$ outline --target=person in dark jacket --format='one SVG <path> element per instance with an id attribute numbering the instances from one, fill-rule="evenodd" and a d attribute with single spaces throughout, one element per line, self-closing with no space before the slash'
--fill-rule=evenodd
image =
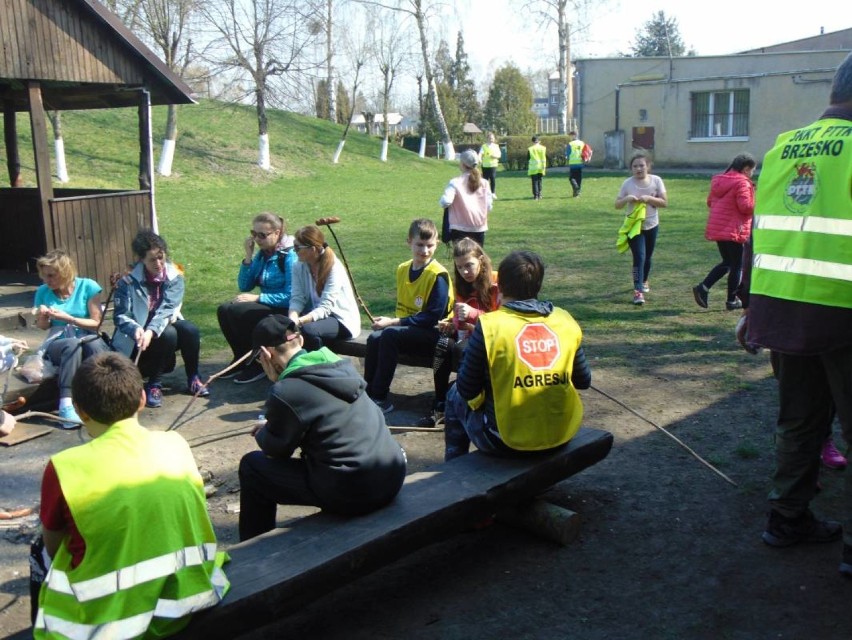
<path id="1" fill-rule="evenodd" d="M 303 339 L 295 323 L 286 316 L 276 314 L 262 320 L 253 333 L 252 339 L 265 374 L 274 382 L 267 399 L 265 417 L 252 432 L 261 450 L 246 454 L 239 463 L 240 494 L 239 540 L 245 540 L 275 528 L 276 504 L 309 505 L 342 515 L 361 515 L 383 507 L 392 501 L 401 488 L 406 472 L 406 454 L 387 429 L 382 411 L 366 394 L 366 383 L 348 359 L 342 359 L 324 347 L 312 352 L 303 350 Z M 291 457 L 298 447 L 301 457 Z"/>

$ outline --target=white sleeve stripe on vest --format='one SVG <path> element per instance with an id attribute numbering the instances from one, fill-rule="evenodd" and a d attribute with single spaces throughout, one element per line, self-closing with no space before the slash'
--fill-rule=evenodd
<path id="1" fill-rule="evenodd" d="M 790 231 L 820 233 L 834 235 L 852 236 L 852 220 L 810 216 L 757 215 L 754 220 L 755 228 L 763 230 Z"/>
<path id="2" fill-rule="evenodd" d="M 786 257 L 767 254 L 756 254 L 754 258 L 754 267 L 760 269 L 779 272 L 790 273 L 842 280 L 852 283 L 852 265 L 811 259 Z"/>
<path id="3" fill-rule="evenodd" d="M 66 572 L 52 568 L 47 580 L 48 587 L 57 592 L 74 595 L 80 603 L 115 593 L 121 590 L 129 589 L 146 582 L 171 575 L 188 566 L 193 566 L 214 560 L 217 547 L 215 543 L 206 543 L 200 546 L 191 546 L 114 571 L 95 578 L 71 584 Z"/>
<path id="4" fill-rule="evenodd" d="M 154 617 L 176 619 L 203 609 L 215 606 L 221 599 L 215 591 L 210 590 L 177 600 L 159 599 L 155 605 L 154 610 L 112 622 L 94 625 L 78 623 L 50 615 L 45 615 L 40 609 L 34 628 L 64 635 L 73 640 L 124 640 L 141 636 L 149 627 Z"/>

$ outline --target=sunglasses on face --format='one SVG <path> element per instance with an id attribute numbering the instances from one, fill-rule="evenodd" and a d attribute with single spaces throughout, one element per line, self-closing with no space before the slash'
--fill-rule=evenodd
<path id="1" fill-rule="evenodd" d="M 264 240 L 275 232 L 260 232 L 252 230 L 251 229 L 250 234 L 253 239 Z"/>

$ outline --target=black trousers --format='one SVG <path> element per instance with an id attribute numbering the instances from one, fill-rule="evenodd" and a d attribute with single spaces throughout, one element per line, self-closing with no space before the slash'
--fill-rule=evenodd
<path id="1" fill-rule="evenodd" d="M 252 333 L 257 324 L 269 315 L 278 314 L 288 315 L 288 308 L 274 307 L 256 302 L 231 302 L 220 305 L 217 310 L 217 316 L 220 328 L 233 352 L 234 359 L 239 358 L 252 349 Z"/>

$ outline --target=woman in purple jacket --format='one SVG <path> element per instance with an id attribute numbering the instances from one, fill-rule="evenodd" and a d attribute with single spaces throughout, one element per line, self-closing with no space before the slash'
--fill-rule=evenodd
<path id="1" fill-rule="evenodd" d="M 713 176 L 707 202 L 709 213 L 705 234 L 707 240 L 716 241 L 722 261 L 712 268 L 703 281 L 692 289 L 696 303 L 703 308 L 708 308 L 709 289 L 726 274 L 728 275 L 726 309 L 733 310 L 743 308 L 739 296 L 744 245 L 750 237 L 754 210 L 754 185 L 750 179 L 757 165 L 754 157 L 746 152 L 736 156 L 724 173 Z"/>

